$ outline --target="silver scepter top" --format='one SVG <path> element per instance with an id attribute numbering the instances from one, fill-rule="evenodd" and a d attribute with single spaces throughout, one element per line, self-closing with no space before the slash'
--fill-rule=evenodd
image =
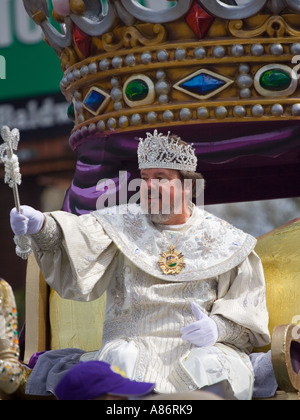
<path id="1" fill-rule="evenodd" d="M 20 134 L 18 129 L 13 129 L 12 131 L 5 125 L 1 130 L 1 135 L 4 141 L 4 142 L 0 147 L 0 161 L 2 161 L 5 167 L 5 177 L 4 182 L 8 184 L 10 188 L 12 188 L 14 193 L 15 205 L 18 211 L 20 212 L 20 203 L 17 185 L 21 185 L 22 180 L 20 172 L 19 161 L 17 155 L 12 152 L 17 150 L 20 138 Z"/>
<path id="2" fill-rule="evenodd" d="M 18 156 L 13 152 L 17 150 L 20 138 L 20 134 L 18 129 L 13 129 L 12 131 L 5 125 L 1 130 L 1 135 L 4 141 L 4 142 L 0 147 L 0 162 L 3 162 L 4 166 L 5 174 L 4 182 L 10 186 L 13 190 L 15 206 L 18 212 L 21 212 L 20 206 L 20 202 L 18 190 L 18 186 L 21 185 L 22 180 L 20 170 Z M 27 260 L 32 251 L 31 248 L 30 238 L 26 236 L 15 236 L 14 241 L 16 245 L 16 254 L 23 259 Z"/>

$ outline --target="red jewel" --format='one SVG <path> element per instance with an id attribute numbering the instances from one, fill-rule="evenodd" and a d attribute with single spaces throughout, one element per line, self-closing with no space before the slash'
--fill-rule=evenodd
<path id="1" fill-rule="evenodd" d="M 76 45 L 80 51 L 86 58 L 90 56 L 91 50 L 91 45 L 92 37 L 86 34 L 74 24 L 73 37 L 74 41 Z"/>
<path id="2" fill-rule="evenodd" d="M 215 18 L 210 15 L 195 1 L 187 14 L 185 18 L 188 24 L 197 36 L 200 39 L 204 39 L 206 35 Z"/>

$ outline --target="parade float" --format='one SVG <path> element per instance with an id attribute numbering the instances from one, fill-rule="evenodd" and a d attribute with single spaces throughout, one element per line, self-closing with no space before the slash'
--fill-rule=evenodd
<path id="1" fill-rule="evenodd" d="M 64 72 L 61 89 L 69 104 L 69 117 L 75 122 L 70 138 L 70 145 L 78 159 L 72 184 L 67 192 L 62 208 L 69 213 L 80 215 L 96 210 L 99 197 L 106 192 L 100 181 L 108 178 L 116 181 L 120 190 L 122 184 L 138 177 L 136 155 L 139 139 L 148 131 L 159 129 L 162 133 L 173 132 L 194 145 L 198 158 L 198 168 L 207 180 L 205 204 L 210 204 L 296 197 L 300 196 L 300 90 L 299 86 L 300 66 L 300 2 L 296 0 L 183 0 L 168 2 L 159 10 L 137 0 L 85 0 L 53 1 L 53 17 L 61 29 L 54 28 L 49 20 L 49 4 L 44 0 L 23 0 L 27 12 L 42 29 L 48 45 L 56 51 Z M 263 262 L 267 285 L 267 302 L 270 315 L 270 332 L 272 336 L 272 360 L 282 399 L 296 398 L 300 388 L 299 361 L 300 349 L 298 324 L 300 320 L 299 220 L 286 220 L 287 224 L 259 238 L 256 250 Z M 30 256 L 27 276 L 25 364 L 35 352 L 51 349 L 78 347 L 88 351 L 100 347 L 105 298 L 88 304 L 65 301 L 47 287 L 34 259 Z M 119 176 L 126 170 L 126 178 Z"/>

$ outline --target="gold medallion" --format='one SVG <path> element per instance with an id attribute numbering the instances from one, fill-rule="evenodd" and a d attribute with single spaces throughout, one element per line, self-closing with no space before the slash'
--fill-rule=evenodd
<path id="1" fill-rule="evenodd" d="M 178 251 L 172 246 L 170 246 L 169 250 L 160 254 L 160 258 L 158 264 L 164 274 L 168 275 L 172 275 L 179 274 L 181 271 L 185 266 L 184 259 L 183 260 L 184 255 L 182 253 L 178 253 Z"/>

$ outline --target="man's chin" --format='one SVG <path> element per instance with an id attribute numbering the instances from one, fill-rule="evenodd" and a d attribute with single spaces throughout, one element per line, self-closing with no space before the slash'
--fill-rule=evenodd
<path id="1" fill-rule="evenodd" d="M 141 204 L 141 209 L 148 219 L 150 221 L 153 223 L 162 224 L 167 223 L 171 218 L 173 214 L 172 210 L 174 209 L 167 207 L 166 208 L 166 209 L 161 210 L 161 203 L 154 202 L 153 200 L 148 200 L 147 203 L 143 202 L 142 200 Z"/>
<path id="2" fill-rule="evenodd" d="M 171 216 L 167 214 L 147 214 L 146 217 L 153 223 L 159 224 L 163 224 L 169 221 Z"/>

